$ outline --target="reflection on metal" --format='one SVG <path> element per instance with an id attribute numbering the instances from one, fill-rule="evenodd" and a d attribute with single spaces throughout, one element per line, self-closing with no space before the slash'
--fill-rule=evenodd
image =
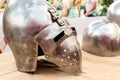
<path id="1" fill-rule="evenodd" d="M 101 56 L 115 56 L 120 55 L 120 31 L 119 26 L 115 23 L 111 22 L 107 20 L 96 20 L 98 21 L 93 21 L 92 23 L 88 25 L 84 32 L 83 36 L 82 49 L 92 54 L 98 55 Z"/>
<path id="2" fill-rule="evenodd" d="M 118 1 L 120 0 L 116 1 L 111 5 L 110 6 L 108 10 L 107 16 L 109 20 L 110 20 L 116 23 L 120 26 L 120 1 Z"/>
<path id="3" fill-rule="evenodd" d="M 67 27 L 70 26 L 69 23 L 60 16 L 59 15 L 55 9 L 50 4 L 43 0 L 13 0 L 15 1 L 11 3 L 12 0 L 9 0 L 9 1 L 5 10 L 4 17 L 4 24 L 3 31 L 4 29 L 4 34 L 13 53 L 16 61 L 17 67 L 19 71 L 27 72 L 31 72 L 36 70 L 37 61 L 38 51 L 38 45 L 41 47 L 44 54 L 47 60 L 55 64 L 62 70 L 71 74 L 76 74 L 80 73 L 81 69 L 81 52 L 80 47 L 78 41 L 76 37 L 76 31 L 73 27 Z"/>

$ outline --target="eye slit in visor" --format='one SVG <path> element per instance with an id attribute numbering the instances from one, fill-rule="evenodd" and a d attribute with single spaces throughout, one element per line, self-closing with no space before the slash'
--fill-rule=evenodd
<path id="1" fill-rule="evenodd" d="M 62 32 L 55 37 L 54 40 L 56 42 L 61 38 L 63 37 L 65 33 L 64 32 L 63 30 Z"/>

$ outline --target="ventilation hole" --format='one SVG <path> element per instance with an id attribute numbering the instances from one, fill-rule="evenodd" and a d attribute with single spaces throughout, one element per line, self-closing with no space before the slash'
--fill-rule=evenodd
<path id="1" fill-rule="evenodd" d="M 55 37 L 54 40 L 56 42 L 61 38 L 64 36 L 64 31 L 63 31 Z"/>
<path id="2" fill-rule="evenodd" d="M 65 52 L 68 50 L 64 49 L 64 53 Z"/>
<path id="3" fill-rule="evenodd" d="M 74 57 L 75 56 L 78 54 L 74 53 Z"/>
<path id="4" fill-rule="evenodd" d="M 61 59 L 62 63 L 64 60 L 65 59 Z"/>
<path id="5" fill-rule="evenodd" d="M 70 56 L 66 57 L 69 59 L 70 59 Z"/>
<path id="6" fill-rule="evenodd" d="M 70 66 L 74 64 L 72 63 L 70 63 Z"/>

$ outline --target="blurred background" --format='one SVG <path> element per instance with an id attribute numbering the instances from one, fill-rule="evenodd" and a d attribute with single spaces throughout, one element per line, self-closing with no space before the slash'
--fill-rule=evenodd
<path id="1" fill-rule="evenodd" d="M 116 0 L 95 0 L 97 1 L 96 12 L 94 15 L 95 16 L 106 16 L 107 10 L 110 5 L 111 4 L 115 1 L 118 1 Z M 62 0 L 46 0 L 49 2 L 54 6 L 55 6 L 58 11 L 62 11 L 63 7 L 62 2 Z M 87 0 L 81 0 L 80 7 L 81 11 L 80 9 L 81 16 L 80 14 L 81 18 L 84 14 L 84 11 L 86 3 Z M 69 0 L 68 1 L 69 3 Z M 89 1 L 90 0 L 88 0 L 88 1 Z"/>
<path id="2" fill-rule="evenodd" d="M 118 1 L 116 0 L 97 0 L 96 14 L 93 16 L 106 16 L 107 10 L 110 5 L 111 4 L 115 1 Z M 55 4 L 51 1 L 54 1 L 56 3 L 57 2 L 56 8 L 58 9 L 56 10 L 62 10 L 62 0 L 48 0 L 48 2 L 52 3 L 50 4 Z M 81 10 L 80 9 L 81 13 L 81 17 L 83 13 L 81 12 L 84 10 L 86 2 L 86 0 L 81 0 L 80 6 Z"/>
<path id="3" fill-rule="evenodd" d="M 96 11 L 93 16 L 95 17 L 96 16 L 106 16 L 107 10 L 110 4 L 114 2 L 115 1 L 117 0 L 95 0 L 97 1 L 96 5 L 97 3 L 96 10 Z M 60 13 L 62 16 L 62 11 L 64 2 L 63 1 L 65 0 L 46 0 L 53 5 Z M 84 16 L 84 12 L 86 4 L 86 1 L 93 1 L 91 0 L 80 0 L 80 5 L 79 3 L 80 9 L 80 16 L 78 17 L 83 17 Z M 0 0 L 0 11 L 4 10 L 6 4 L 6 0 Z M 68 4 L 69 4 L 69 3 L 71 0 L 66 0 Z M 73 0 L 74 1 L 76 0 Z M 66 4 L 65 3 L 65 5 L 66 5 Z"/>

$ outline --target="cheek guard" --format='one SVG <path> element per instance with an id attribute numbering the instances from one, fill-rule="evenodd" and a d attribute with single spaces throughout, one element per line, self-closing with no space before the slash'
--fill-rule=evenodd
<path id="1" fill-rule="evenodd" d="M 17 67 L 17 68 L 19 71 L 28 72 L 32 72 L 36 70 L 37 60 L 38 56 L 38 45 L 41 48 L 45 57 L 48 61 L 53 63 L 59 67 L 59 68 L 65 72 L 72 74 L 77 74 L 81 72 L 81 53 L 80 46 L 76 37 L 76 32 L 75 28 L 71 27 L 67 27 L 70 26 L 68 22 L 61 17 L 51 5 L 47 3 L 43 0 L 38 0 L 38 2 L 40 2 L 40 4 L 39 6 L 38 3 L 36 3 L 39 8 L 42 3 L 42 7 L 43 5 L 45 9 L 39 9 L 37 10 L 39 11 L 35 12 L 37 8 L 33 6 L 31 7 L 34 7 L 29 9 L 31 9 L 32 17 L 36 16 L 36 15 L 41 16 L 44 11 L 44 15 L 48 16 L 48 18 L 50 14 L 50 16 L 49 20 L 45 16 L 45 19 L 39 19 L 40 20 L 45 20 L 47 21 L 43 21 L 44 23 L 44 24 L 40 21 L 36 21 L 37 19 L 35 18 L 32 19 L 32 21 L 36 24 L 34 25 L 41 24 L 42 24 L 42 26 L 40 25 L 36 27 L 32 26 L 25 22 L 28 22 L 31 21 L 30 18 L 24 19 L 27 21 L 22 21 L 22 18 L 24 18 L 24 15 L 28 15 L 26 11 L 25 10 L 26 14 L 22 9 L 23 6 L 19 7 L 20 5 L 18 2 L 19 6 L 16 5 L 15 9 L 12 11 L 8 12 L 9 7 L 7 8 L 6 9 L 4 16 L 4 28 L 3 28 L 5 36 L 12 51 L 14 55 Z M 19 17 L 20 16 L 12 17 L 10 16 L 13 15 L 17 13 L 17 8 L 22 11 L 19 15 L 21 16 Z M 20 22 L 17 22 L 17 24 L 15 24 L 14 20 L 19 18 Z M 41 51 L 39 54 L 42 54 Z M 38 10 L 42 10 L 41 12 Z M 29 2 L 30 1 L 26 2 L 29 3 Z M 32 13 L 35 13 L 35 16 L 34 14 Z M 48 21 L 50 20 L 51 18 L 51 21 Z M 45 24 L 48 23 L 50 24 Z M 37 2 L 37 0 L 35 1 Z M 44 16 L 42 17 L 44 18 Z"/>

